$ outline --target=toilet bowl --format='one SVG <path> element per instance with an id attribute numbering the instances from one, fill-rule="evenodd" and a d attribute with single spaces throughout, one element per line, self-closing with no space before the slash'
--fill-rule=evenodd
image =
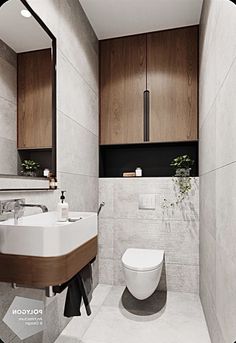
<path id="1" fill-rule="evenodd" d="M 125 278 L 127 287 L 131 294 L 136 298 L 140 300 L 144 300 L 153 294 L 157 287 L 159 283 L 161 275 L 164 255 L 164 250 L 140 249 L 136 249 L 130 248 L 125 251 L 122 257 L 122 262 L 124 270 Z"/>

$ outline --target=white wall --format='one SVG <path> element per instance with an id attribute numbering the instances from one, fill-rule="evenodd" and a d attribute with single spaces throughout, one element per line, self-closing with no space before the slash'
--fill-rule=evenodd
<path id="1" fill-rule="evenodd" d="M 96 211 L 98 204 L 98 41 L 80 5 L 78 0 L 29 0 L 28 2 L 51 30 L 56 37 L 58 46 L 57 53 L 57 137 L 58 157 L 57 161 L 59 182 L 61 189 L 67 189 L 67 199 L 72 210 L 87 211 Z M 44 292 L 25 289 L 20 289 L 16 291 L 11 290 L 10 285 L 0 283 L 0 318 L 2 318 L 15 295 L 22 295 L 44 300 L 46 305 L 45 331 L 23 342 L 52 343 L 62 330 L 68 321 L 63 315 L 65 293 L 49 301 L 44 299 Z M 59 196 L 59 190 L 51 192 L 0 193 L 0 199 L 19 197 L 25 197 L 27 202 L 41 203 L 47 205 L 50 210 L 55 209 Z M 21 342 L 2 321 L 0 327 L 0 337 L 6 343 L 12 342 L 16 343 Z M 94 284 L 98 283 L 96 266 L 94 272 Z"/>
<path id="2" fill-rule="evenodd" d="M 164 198 L 172 202 L 176 201 L 178 193 L 178 188 L 172 178 L 99 178 L 99 201 L 105 201 L 105 206 L 100 213 L 99 222 L 99 282 L 104 283 L 118 285 L 124 285 L 125 283 L 121 260 L 123 254 L 127 248 L 140 248 L 161 249 L 165 249 L 165 261 L 160 285 L 159 289 L 166 289 L 176 291 L 198 293 L 199 277 L 199 234 L 198 201 L 198 178 L 191 178 L 192 189 L 189 195 L 182 204 L 173 209 L 167 209 L 163 210 L 161 206 L 163 202 Z M 154 194 L 156 201 L 156 210 L 139 210 L 139 196 L 142 194 Z"/>
<path id="3" fill-rule="evenodd" d="M 236 65 L 236 6 L 228 0 L 205 0 L 202 15 L 200 29 L 200 101 L 199 105 L 200 115 L 200 253 L 200 294 L 211 337 L 213 343 L 227 343 L 236 341 L 236 300 L 235 296 L 236 284 L 235 272 L 236 266 L 236 252 L 235 248 L 236 242 L 236 184 L 235 180 L 236 170 Z"/>

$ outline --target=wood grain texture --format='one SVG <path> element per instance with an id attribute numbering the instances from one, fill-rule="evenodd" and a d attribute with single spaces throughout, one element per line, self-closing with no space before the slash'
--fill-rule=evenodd
<path id="1" fill-rule="evenodd" d="M 24 256 L 18 255 L 0 254 L 0 282 L 14 282 L 18 284 L 35 287 L 46 287 L 52 285 L 59 285 L 69 280 L 93 259 L 97 254 L 97 236 L 70 253 L 62 256 L 54 257 L 44 257 Z"/>
<path id="2" fill-rule="evenodd" d="M 146 88 L 146 35 L 138 35 L 134 36 L 107 40 L 100 42 L 100 140 L 101 144 L 111 144 L 134 143 L 143 142 L 143 93 Z"/>
<path id="3" fill-rule="evenodd" d="M 18 101 L 17 105 L 18 109 L 18 148 L 52 148 L 52 80 L 53 74 L 51 49 L 41 50 L 18 54 Z"/>
<path id="4" fill-rule="evenodd" d="M 155 142 L 181 141 L 196 140 L 198 136 L 198 39 L 198 26 L 171 30 L 147 34 L 147 87 L 150 92 L 150 141 Z"/>

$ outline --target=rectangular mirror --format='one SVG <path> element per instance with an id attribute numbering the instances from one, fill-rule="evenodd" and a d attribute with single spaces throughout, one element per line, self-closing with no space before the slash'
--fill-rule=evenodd
<path id="1" fill-rule="evenodd" d="M 55 69 L 56 53 L 56 39 L 47 27 L 24 0 L 6 0 L 0 2 L 0 176 L 21 176 L 35 178 L 43 178 L 45 168 L 56 176 L 56 73 Z"/>

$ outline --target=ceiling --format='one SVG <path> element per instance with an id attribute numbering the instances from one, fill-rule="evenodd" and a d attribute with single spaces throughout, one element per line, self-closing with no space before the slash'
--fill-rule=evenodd
<path id="1" fill-rule="evenodd" d="M 48 35 L 34 18 L 33 16 L 26 18 L 21 15 L 21 10 L 25 9 L 25 7 L 20 0 L 8 0 L 0 9 L 0 38 L 17 53 L 28 51 L 37 50 L 43 49 L 51 47 L 52 43 L 51 39 Z"/>
<path id="2" fill-rule="evenodd" d="M 203 0 L 119 0 L 79 0 L 99 40 L 100 39 L 104 39 L 140 33 L 149 32 L 173 28 L 199 24 Z"/>

